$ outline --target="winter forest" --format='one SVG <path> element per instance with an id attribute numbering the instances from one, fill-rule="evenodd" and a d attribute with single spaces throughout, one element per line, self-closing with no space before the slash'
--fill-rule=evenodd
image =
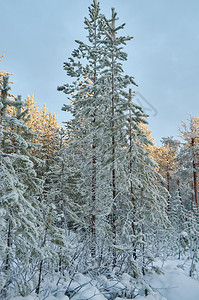
<path id="1" fill-rule="evenodd" d="M 198 237 L 199 223 L 198 199 L 199 137 L 199 116 L 192 114 L 180 124 L 179 139 L 175 139 L 171 136 L 162 138 L 162 145 L 157 147 L 147 126 L 147 116 L 141 107 L 134 103 L 134 87 L 138 84 L 132 75 L 124 74 L 123 63 L 128 60 L 125 45 L 131 42 L 132 36 L 123 36 L 122 30 L 126 24 L 120 24 L 117 12 L 113 7 L 110 16 L 104 15 L 97 0 L 92 0 L 84 24 L 87 43 L 76 40 L 76 47 L 63 65 L 69 81 L 59 84 L 58 91 L 66 94 L 66 102 L 61 109 L 70 113 L 72 118 L 60 126 L 55 115 L 49 111 L 47 107 L 38 105 L 32 96 L 23 99 L 12 94 L 12 74 L 5 71 L 0 71 L 0 299 L 45 299 L 78 300 L 85 299 L 100 300 L 107 299 L 190 300 L 199 299 L 194 293 L 199 293 Z M 168 283 L 175 273 L 183 283 L 191 284 L 193 294 L 180 295 L 181 290 L 175 295 L 176 283 Z M 159 278 L 164 278 L 166 286 L 160 284 Z M 173 267 L 164 268 L 170 260 Z"/>

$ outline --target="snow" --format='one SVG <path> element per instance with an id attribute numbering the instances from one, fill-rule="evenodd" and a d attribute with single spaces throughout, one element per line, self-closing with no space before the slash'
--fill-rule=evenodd
<path id="1" fill-rule="evenodd" d="M 83 299 L 88 300 L 86 299 L 99 300 L 106 300 L 106 298 L 101 294 L 97 288 L 92 286 L 87 286 L 89 287 L 82 288 L 84 289 L 70 299 L 74 300 L 78 300 L 82 299 L 83 300 Z"/>
<path id="2" fill-rule="evenodd" d="M 12 300 L 41 300 L 41 298 L 34 294 L 35 295 L 31 295 L 23 297 L 16 297 L 9 299 Z M 52 295 L 49 296 L 44 299 L 47 300 L 69 300 L 69 298 L 65 295 L 61 295 L 63 296 L 56 297 Z"/>
<path id="3" fill-rule="evenodd" d="M 137 300 L 195 300 L 199 299 L 199 281 L 192 278 L 187 275 L 187 269 L 183 270 L 181 267 L 177 266 L 180 261 L 168 261 L 163 268 L 164 274 L 160 275 L 156 274 L 144 276 L 146 281 L 150 286 L 154 292 L 148 296 L 140 295 L 135 298 Z M 114 300 L 127 300 L 127 298 L 120 298 L 118 297 Z"/>
<path id="4" fill-rule="evenodd" d="M 148 281 L 152 287 L 168 300 L 195 300 L 199 299 L 199 281 L 194 279 L 190 277 L 186 274 L 186 270 L 181 269 L 181 268 L 176 266 L 177 262 L 179 265 L 179 261 L 169 261 L 171 262 L 167 263 L 163 269 L 164 274 L 160 275 L 156 274 L 150 277 L 149 275 L 148 280 Z M 140 300 L 142 299 L 137 298 Z"/>
<path id="5" fill-rule="evenodd" d="M 199 281 L 188 276 L 191 261 L 175 260 L 171 260 L 164 262 L 164 266 L 161 269 L 163 273 L 159 275 L 155 273 L 144 276 L 142 284 L 136 287 L 137 291 L 135 299 L 138 300 L 195 300 L 199 299 Z M 95 280 L 94 280 L 89 277 L 79 273 L 77 273 L 73 278 L 72 282 L 70 282 L 70 290 L 74 291 L 70 296 L 70 300 L 104 300 L 109 299 L 105 291 L 112 292 L 112 295 L 117 292 L 124 290 L 126 286 L 129 290 L 135 287 L 134 279 L 127 274 L 122 274 L 121 281 L 117 281 L 113 278 L 108 279 L 102 275 Z M 69 283 L 65 282 L 65 284 L 59 287 L 57 291 L 44 298 L 47 300 L 69 300 L 69 299 L 65 294 Z M 24 297 L 14 297 L 9 300 L 43 300 L 39 297 L 34 293 L 34 294 Z M 130 296 L 126 295 L 126 298 L 116 296 L 111 299 L 120 300 L 131 300 Z M 157 261 L 155 265 L 161 267 L 162 262 Z M 145 290 L 147 290 L 148 295 L 145 297 Z M 103 286 L 103 290 L 99 288 Z"/>

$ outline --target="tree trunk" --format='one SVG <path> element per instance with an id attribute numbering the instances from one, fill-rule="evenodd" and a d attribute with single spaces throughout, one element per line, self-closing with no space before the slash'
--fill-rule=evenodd
<path id="1" fill-rule="evenodd" d="M 39 270 L 39 275 L 38 284 L 36 290 L 36 294 L 39 295 L 40 288 L 41 282 L 42 268 L 43 264 L 43 260 L 41 260 Z"/>
<path id="2" fill-rule="evenodd" d="M 194 191 L 195 203 L 198 210 L 198 198 L 197 183 L 197 176 L 196 167 L 195 160 L 195 156 L 193 153 L 193 177 Z M 193 148 L 194 147 L 194 143 L 195 141 L 193 137 L 191 140 L 191 144 Z"/>
<path id="3" fill-rule="evenodd" d="M 12 245 L 11 236 L 11 223 L 8 219 L 7 222 L 8 220 L 8 226 L 7 243 L 7 247 L 8 249 L 6 257 L 4 271 L 5 269 L 6 274 L 8 277 L 8 279 L 3 287 L 0 291 L 0 293 L 4 299 L 5 298 L 7 297 L 7 289 L 8 287 L 11 283 L 12 282 L 11 278 L 9 278 L 8 274 L 9 276 L 10 264 L 10 257 L 9 253 L 11 245 Z"/>
<path id="4" fill-rule="evenodd" d="M 129 89 L 129 146 L 130 144 L 129 151 L 129 164 L 130 180 L 130 191 L 132 199 L 131 200 L 133 204 L 134 208 L 132 224 L 132 230 L 134 235 L 136 235 L 135 221 L 136 209 L 136 205 L 135 200 L 133 194 L 133 190 L 132 173 L 132 128 L 131 111 L 132 92 L 132 91 L 133 90 Z M 136 250 L 136 246 L 134 242 L 133 245 L 133 257 L 135 261 L 137 258 Z"/>
<path id="5" fill-rule="evenodd" d="M 8 252 L 6 258 L 5 265 L 5 269 L 7 272 L 10 268 L 10 257 L 9 253 L 12 242 L 11 241 L 11 223 L 12 222 L 8 221 L 9 222 L 8 227 L 7 243 Z"/>
<path id="6" fill-rule="evenodd" d="M 38 296 L 40 289 L 41 282 L 42 276 L 42 272 L 43 264 L 44 260 L 42 259 L 40 263 L 39 269 L 39 273 L 38 284 L 36 289 L 36 293 Z M 43 245 L 44 246 L 46 242 L 47 234 L 47 227 L 46 227 L 44 236 Z"/>
<path id="7" fill-rule="evenodd" d="M 111 124 L 112 132 L 112 156 L 113 160 L 112 179 L 112 194 L 113 198 L 112 213 L 112 223 L 113 243 L 113 267 L 117 266 L 116 265 L 116 251 L 114 247 L 115 245 L 116 247 L 116 198 L 116 179 L 115 160 L 115 140 L 114 129 L 115 123 L 114 125 L 115 105 L 115 94 L 114 96 L 115 89 L 114 64 L 114 57 L 112 53 L 112 99 L 111 108 L 112 120 Z M 113 7 L 112 10 L 112 34 L 113 42 L 114 44 L 115 36 L 115 11 Z"/>
<path id="8" fill-rule="evenodd" d="M 168 170 L 167 172 L 167 189 L 169 194 L 168 195 L 168 211 L 169 213 L 171 209 L 170 202 L 170 174 Z"/>
<path id="9" fill-rule="evenodd" d="M 193 211 L 194 195 L 193 190 L 193 183 L 194 182 L 190 183 L 191 189 L 192 189 L 191 198 L 191 211 Z"/>
<path id="10" fill-rule="evenodd" d="M 182 209 L 183 207 L 182 198 L 180 188 L 180 183 L 179 179 L 177 179 L 178 193 L 181 205 Z"/>
<path id="11" fill-rule="evenodd" d="M 96 155 L 95 151 L 96 147 L 95 142 L 95 137 L 93 137 L 92 148 L 92 204 L 91 223 L 91 253 L 92 257 L 95 257 L 96 255 L 96 231 L 95 227 L 96 217 L 95 213 L 96 213 L 95 209 L 96 197 Z M 95 86 L 96 78 L 96 59 L 95 57 L 94 67 L 95 65 L 94 74 L 93 83 Z M 95 48 L 97 47 L 96 42 L 97 28 L 96 19 L 95 21 Z M 95 116 L 96 118 L 95 113 L 94 111 L 93 124 L 93 128 L 95 125 L 95 121 L 96 123 Z M 95 130 L 95 128 L 92 129 Z"/>

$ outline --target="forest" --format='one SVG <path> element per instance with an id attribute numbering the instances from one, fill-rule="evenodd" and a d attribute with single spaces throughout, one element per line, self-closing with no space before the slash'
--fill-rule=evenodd
<path id="1" fill-rule="evenodd" d="M 136 81 L 132 75 L 125 74 L 123 64 L 128 58 L 124 47 L 133 37 L 120 34 L 126 24 L 119 24 L 116 11 L 112 8 L 111 19 L 107 18 L 100 10 L 100 2 L 93 0 L 84 23 L 87 44 L 78 40 L 70 58 L 64 64 L 64 69 L 69 79 L 67 83 L 61 83 L 57 90 L 66 94 L 67 103 L 61 109 L 71 113 L 71 119 L 60 125 L 55 115 L 49 111 L 46 105 L 38 105 L 33 96 L 27 95 L 26 99 L 12 94 L 12 73 L 0 70 L 0 299 L 70 299 L 74 300 L 89 299 L 99 300 L 108 299 L 167 299 L 147 280 L 148 276 L 160 276 L 164 273 L 160 266 L 168 260 L 176 260 L 187 265 L 187 276 L 199 280 L 198 232 L 199 228 L 198 195 L 199 146 L 199 116 L 193 114 L 179 125 L 179 139 L 175 139 L 171 136 L 161 138 L 161 146 L 157 146 L 148 127 L 147 116 L 141 107 L 134 103 Z"/>

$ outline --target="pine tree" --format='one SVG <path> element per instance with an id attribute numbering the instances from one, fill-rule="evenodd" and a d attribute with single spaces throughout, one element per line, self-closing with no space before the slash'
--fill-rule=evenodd
<path id="1" fill-rule="evenodd" d="M 69 213 L 81 233 L 85 233 L 87 238 L 91 236 L 91 243 L 87 244 L 91 251 L 91 255 L 101 256 L 105 252 L 109 252 L 108 256 L 104 254 L 101 260 L 114 267 L 118 264 L 122 264 L 120 252 L 129 257 L 135 256 L 135 243 L 139 235 L 143 235 L 143 230 L 139 229 L 135 235 L 132 224 L 135 216 L 135 210 L 132 198 L 136 198 L 136 219 L 140 221 L 139 228 L 146 226 L 145 230 L 148 230 L 150 222 L 159 218 L 161 224 L 165 221 L 163 189 L 158 185 L 154 185 L 158 180 L 158 175 L 155 169 L 155 165 L 142 145 L 149 146 L 149 141 L 144 133 L 138 126 L 139 122 L 144 122 L 145 116 L 140 108 L 134 105 L 129 106 L 129 93 L 125 91 L 130 84 L 135 84 L 133 77 L 124 74 L 122 63 L 127 60 L 127 55 L 123 50 L 123 46 L 131 37 L 118 36 L 119 30 L 124 28 L 125 24 L 116 27 L 117 14 L 113 8 L 110 20 L 99 14 L 99 4 L 94 0 L 89 10 L 91 19 L 85 21 L 89 33 L 88 38 L 91 43 L 87 44 L 77 41 L 79 48 L 74 50 L 68 63 L 64 63 L 64 68 L 69 76 L 77 79 L 71 84 L 66 84 L 58 89 L 65 92 L 71 99 L 71 105 L 64 105 L 64 109 L 72 112 L 73 118 L 67 125 L 68 135 L 70 139 L 63 153 L 63 160 L 70 162 L 67 171 L 64 167 L 65 189 L 69 194 L 64 199 L 70 208 Z M 121 246 L 128 235 L 128 240 L 125 247 Z M 130 110 L 130 119 L 126 114 Z M 144 209 L 146 218 L 141 213 Z M 131 140 L 131 144 L 129 152 L 129 140 Z M 131 255 L 126 255 L 128 250 Z M 132 134 L 133 139 L 128 137 Z"/>
<path id="2" fill-rule="evenodd" d="M 163 176 L 166 181 L 166 185 L 168 193 L 168 212 L 170 212 L 171 208 L 171 195 L 173 191 L 172 190 L 172 176 L 176 171 L 176 158 L 178 153 L 177 152 L 180 143 L 175 140 L 173 140 L 173 137 L 168 137 L 166 138 L 162 138 L 162 146 L 156 148 L 154 152 L 154 158 L 158 165 L 159 171 L 159 173 Z"/>
<path id="3" fill-rule="evenodd" d="M 102 158 L 99 149 L 102 145 L 99 144 L 102 131 L 102 124 L 105 117 L 104 113 L 106 109 L 103 103 L 103 99 L 100 93 L 101 86 L 100 82 L 101 78 L 100 71 L 100 61 L 102 54 L 102 42 L 103 38 L 102 33 L 103 19 L 100 10 L 98 1 L 93 1 L 89 10 L 89 19 L 85 18 L 85 24 L 88 31 L 88 45 L 76 40 L 78 44 L 78 49 L 74 50 L 70 62 L 64 64 L 64 68 L 69 76 L 78 78 L 72 85 L 68 84 L 59 89 L 70 95 L 72 99 L 72 105 L 62 107 L 68 110 L 73 114 L 74 119 L 68 123 L 68 135 L 70 135 L 69 148 L 65 149 L 68 154 L 69 168 L 71 167 L 68 179 L 69 185 L 73 184 L 73 191 L 75 185 L 79 187 L 76 194 L 72 191 L 68 193 L 73 197 L 74 209 L 70 216 L 75 217 L 82 229 L 88 231 L 91 241 L 91 254 L 95 256 L 96 232 L 96 224 L 97 220 L 96 209 L 101 210 L 99 202 L 99 197 L 97 189 L 97 178 L 99 178 L 99 166 Z M 78 210 L 85 211 L 81 216 L 82 219 L 78 221 Z M 86 56 L 87 62 L 83 63 Z M 69 152 L 73 149 L 73 154 Z"/>
<path id="4" fill-rule="evenodd" d="M 63 229 L 58 227 L 56 222 L 59 217 L 55 208 L 48 198 L 48 194 L 43 189 L 44 182 L 39 177 L 36 171 L 40 170 L 43 166 L 40 160 L 33 154 L 35 147 L 33 140 L 35 136 L 26 124 L 29 121 L 28 110 L 24 108 L 24 104 L 19 96 L 13 100 L 8 98 L 8 77 L 3 77 L 3 83 L 1 87 L 1 97 L 0 106 L 1 110 L 0 129 L 0 183 L 1 187 L 0 196 L 0 209 L 2 217 L 2 230 L 0 234 L 1 242 L 0 247 L 2 262 L 3 277 L 1 289 L 1 296 L 6 296 L 9 287 L 14 287 L 16 293 L 20 293 L 23 297 L 33 289 L 35 283 L 30 280 L 32 276 L 38 272 L 38 281 L 35 292 L 39 293 L 40 288 L 43 278 L 43 270 L 47 270 L 58 265 L 61 259 L 63 267 L 67 265 L 66 243 Z"/>
<path id="5" fill-rule="evenodd" d="M 9 76 L 14 74 L 9 72 L 4 71 L 0 71 L 0 83 L 2 86 L 3 82 L 3 77 L 5 76 Z M 2 60 L 2 58 L 6 55 L 2 55 L 1 57 L 0 55 L 0 63 Z M 13 97 L 15 96 L 11 95 L 8 91 L 9 94 L 8 95 Z"/>
<path id="6" fill-rule="evenodd" d="M 31 146 L 28 139 L 30 135 L 28 128 L 24 123 L 25 113 L 21 113 L 22 102 L 20 97 L 16 98 L 15 101 L 8 99 L 8 77 L 3 77 L 3 82 L 1 88 L 1 100 L 0 104 L 1 109 L 0 148 L 1 169 L 0 176 L 1 187 L 0 196 L 1 202 L 0 204 L 3 211 L 4 226 L 1 232 L 1 239 L 5 245 L 1 249 L 1 256 L 3 260 L 3 267 L 5 280 L 1 290 L 2 294 L 8 289 L 10 284 L 13 284 L 13 280 L 18 280 L 14 277 L 15 269 L 15 263 L 18 259 L 22 263 L 26 264 L 38 254 L 37 240 L 39 236 L 39 230 L 41 227 L 41 215 L 37 200 L 42 184 L 38 178 L 34 168 L 36 161 L 30 154 Z M 17 112 L 16 116 L 11 116 L 7 115 L 7 109 L 13 105 Z"/>
<path id="7" fill-rule="evenodd" d="M 26 124 L 29 128 L 32 134 L 32 141 L 35 145 L 35 150 L 31 153 L 44 160 L 49 159 L 52 154 L 58 149 L 57 145 L 59 140 L 59 131 L 60 127 L 57 120 L 56 116 L 49 111 L 45 105 L 42 107 L 35 102 L 33 95 L 31 97 L 28 95 L 24 102 L 22 109 L 22 113 L 28 110 L 29 114 L 27 119 Z M 16 115 L 17 111 L 15 107 L 13 106 L 8 108 L 7 113 L 11 115 Z"/>
<path id="8" fill-rule="evenodd" d="M 198 206 L 198 178 L 197 180 L 198 174 L 198 156 L 199 136 L 199 118 L 195 116 L 191 115 L 190 116 L 190 120 L 188 120 L 188 125 L 187 122 L 182 122 L 182 127 L 180 131 L 180 136 L 184 139 L 185 143 L 183 149 L 185 153 L 186 150 L 187 154 L 187 162 L 189 165 L 189 169 L 192 169 L 192 173 L 193 175 L 191 180 L 190 180 L 192 185 L 193 191 L 193 198 L 197 208 Z"/>

